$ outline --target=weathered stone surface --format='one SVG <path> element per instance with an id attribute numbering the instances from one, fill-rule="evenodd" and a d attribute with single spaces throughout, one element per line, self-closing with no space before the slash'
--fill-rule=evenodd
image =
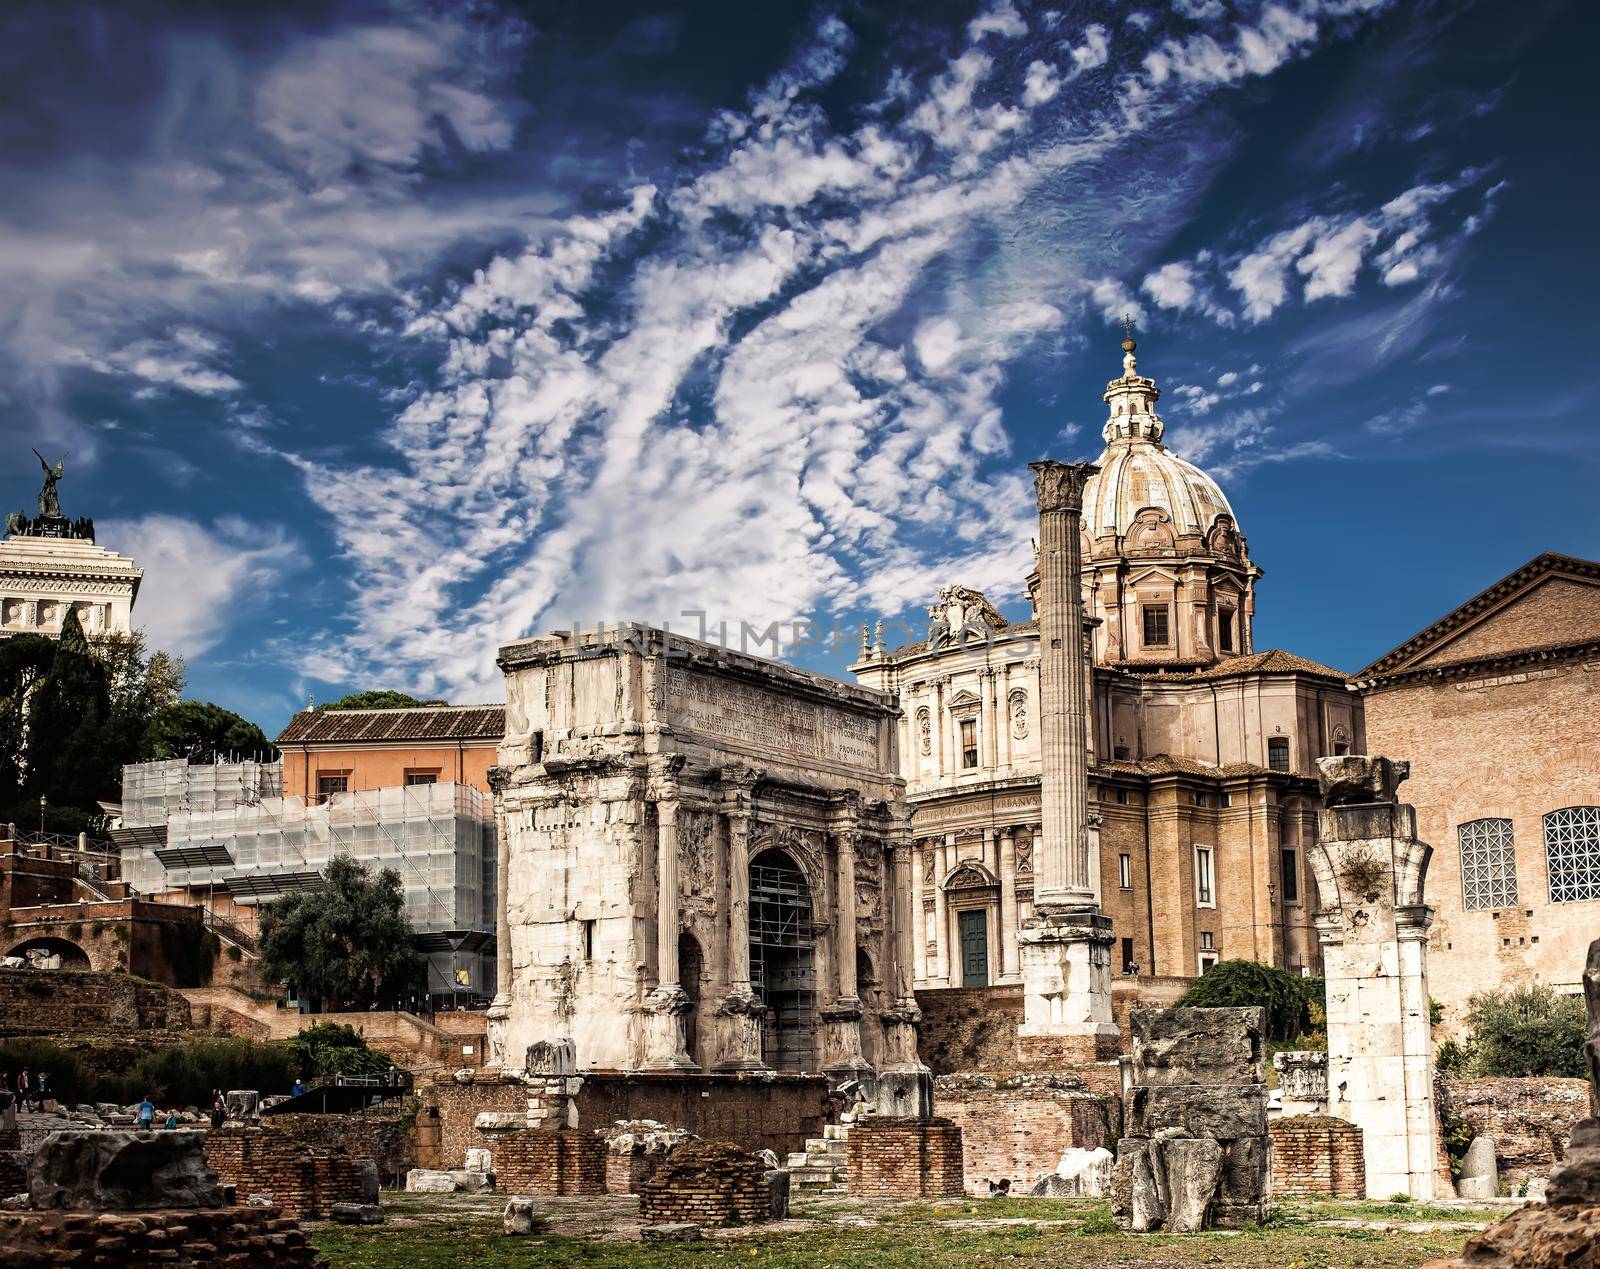
<path id="1" fill-rule="evenodd" d="M 537 1214 L 531 1199 L 524 1197 L 512 1197 L 508 1202 L 503 1213 L 503 1226 L 506 1233 L 510 1234 L 525 1235 L 544 1231 L 548 1224 L 547 1219 Z"/>
<path id="2" fill-rule="evenodd" d="M 449 1172 L 418 1168 L 409 1170 L 406 1179 L 406 1191 L 425 1193 L 455 1193 L 458 1187 L 455 1180 Z"/>
<path id="3" fill-rule="evenodd" d="M 525 1113 L 498 1111 L 485 1111 L 478 1114 L 474 1120 L 474 1128 L 479 1131 L 510 1131 L 524 1129 L 527 1125 Z"/>
<path id="4" fill-rule="evenodd" d="M 1396 802 L 1398 786 L 1410 776 L 1410 763 L 1374 755 L 1342 755 L 1318 759 L 1318 782 L 1326 806 L 1359 805 Z"/>
<path id="5" fill-rule="evenodd" d="M 1156 1144 L 1166 1181 L 1168 1215 L 1165 1226 L 1169 1232 L 1180 1233 L 1197 1232 L 1207 1227 L 1207 1218 L 1218 1187 L 1224 1156 L 1224 1147 L 1215 1140 L 1199 1138 L 1181 1138 Z"/>
<path id="6" fill-rule="evenodd" d="M 377 1162 L 369 1158 L 363 1158 L 358 1161 L 361 1171 L 362 1201 L 365 1204 L 374 1205 L 380 1202 L 380 1177 Z"/>
<path id="7" fill-rule="evenodd" d="M 29 1170 L 30 1204 L 33 1208 L 112 1211 L 164 1208 L 210 1208 L 222 1205 L 222 1192 L 216 1173 L 207 1166 L 203 1150 L 205 1133 L 188 1131 L 136 1132 L 92 1131 L 54 1132 L 36 1149 Z"/>
<path id="8" fill-rule="evenodd" d="M 1473 1138 L 1463 1159 L 1461 1173 L 1456 1185 L 1457 1195 L 1462 1198 L 1481 1199 L 1497 1197 L 1499 1189 L 1499 1179 L 1495 1153 L 1495 1143 L 1492 1138 L 1480 1134 Z"/>
<path id="9" fill-rule="evenodd" d="M 381 1208 L 375 1204 L 344 1202 L 336 1202 L 331 1205 L 329 1211 L 330 1219 L 337 1223 L 360 1225 L 375 1225 L 383 1223 L 385 1218 Z"/>
<path id="10" fill-rule="evenodd" d="M 491 1151 L 483 1148 L 475 1147 L 466 1150 L 464 1166 L 466 1170 L 486 1174 L 493 1172 Z"/>
<path id="11" fill-rule="evenodd" d="M 476 1193 L 488 1185 L 488 1177 L 484 1172 L 469 1169 L 453 1169 L 448 1172 L 448 1176 L 455 1184 L 457 1190 L 466 1193 Z"/>
<path id="12" fill-rule="evenodd" d="M 256 1118 L 259 1113 L 260 1094 L 255 1090 L 228 1090 L 224 1096 L 224 1104 L 229 1119 L 239 1121 Z"/>
<path id="13" fill-rule="evenodd" d="M 1163 1182 L 1159 1177 L 1154 1143 L 1146 1139 L 1123 1138 L 1118 1144 L 1113 1189 L 1113 1212 L 1119 1226 L 1138 1232 L 1147 1232 L 1160 1228 L 1167 1218 L 1168 1210 Z"/>
<path id="14" fill-rule="evenodd" d="M 770 1197 L 770 1210 L 771 1218 L 777 1220 L 786 1219 L 789 1213 L 790 1195 L 790 1173 L 785 1169 L 775 1168 L 767 1170 L 764 1174 Z"/>
<path id="15" fill-rule="evenodd" d="M 641 1230 L 641 1240 L 646 1241 L 659 1242 L 682 1241 L 699 1241 L 702 1237 L 702 1230 L 698 1224 L 683 1222 L 645 1225 Z"/>
<path id="16" fill-rule="evenodd" d="M 1256 1083 L 1264 1081 L 1265 1010 L 1258 1008 L 1198 1009 L 1182 1008 L 1165 1010 L 1133 1010 L 1129 1019 L 1134 1083 L 1151 1089 L 1170 1085 Z"/>
<path id="17" fill-rule="evenodd" d="M 1111 1152 L 1103 1147 L 1084 1149 L 1073 1147 L 1064 1152 L 1054 1172 L 1046 1174 L 1035 1183 L 1029 1193 L 1034 1196 L 1065 1197 L 1105 1197 L 1111 1193 L 1114 1158 Z"/>
<path id="18" fill-rule="evenodd" d="M 1263 1178 L 1268 1174 L 1271 1146 L 1270 1136 L 1238 1138 L 1226 1144 L 1217 1198 L 1218 1204 L 1235 1205 L 1261 1204 L 1265 1197 Z"/>
<path id="19" fill-rule="evenodd" d="M 879 1075 L 876 1099 L 876 1112 L 886 1118 L 930 1118 L 933 1112 L 933 1076 L 927 1068 L 887 1069 Z"/>
<path id="20" fill-rule="evenodd" d="M 1328 1091 L 1328 1056 L 1326 1051 L 1282 1051 L 1272 1055 L 1272 1066 L 1277 1073 L 1285 1114 L 1319 1114 L 1325 1110 Z"/>
<path id="21" fill-rule="evenodd" d="M 1135 1087 L 1128 1102 L 1128 1135 L 1139 1137 L 1177 1135 L 1228 1140 L 1245 1137 L 1260 1137 L 1266 1134 L 1266 1087 L 1261 1084 L 1207 1085 L 1193 1083 L 1152 1088 Z"/>
<path id="22" fill-rule="evenodd" d="M 1553 1166 L 1549 1174 L 1547 1201 L 1552 1205 L 1600 1205 L 1600 1118 L 1590 1118 L 1580 1122 L 1573 1130 L 1565 1159 Z"/>
<path id="23" fill-rule="evenodd" d="M 577 1072 L 576 1051 L 570 1038 L 538 1042 L 527 1047 L 525 1059 L 525 1069 L 531 1075 L 565 1077 L 575 1076 Z"/>
<path id="24" fill-rule="evenodd" d="M 1530 1203 L 1466 1242 L 1460 1259 L 1431 1261 L 1422 1269 L 1568 1269 L 1600 1269 L 1600 1206 L 1549 1207 Z"/>

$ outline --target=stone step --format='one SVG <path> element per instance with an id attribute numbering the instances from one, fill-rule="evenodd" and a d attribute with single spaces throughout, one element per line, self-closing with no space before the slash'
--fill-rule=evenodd
<path id="1" fill-rule="evenodd" d="M 836 1170 L 828 1167 L 798 1167 L 789 1169 L 790 1185 L 818 1185 L 833 1184 L 836 1180 Z"/>
<path id="2" fill-rule="evenodd" d="M 846 1141 L 848 1131 L 847 1126 L 840 1124 L 829 1124 L 824 1126 L 824 1139 L 830 1141 Z"/>
<path id="3" fill-rule="evenodd" d="M 807 1166 L 808 1158 L 807 1154 L 803 1152 L 793 1152 L 787 1155 L 785 1167 L 791 1169 L 802 1168 Z"/>

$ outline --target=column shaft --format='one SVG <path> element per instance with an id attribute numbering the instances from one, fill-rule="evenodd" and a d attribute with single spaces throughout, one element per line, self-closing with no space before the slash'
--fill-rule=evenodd
<path id="1" fill-rule="evenodd" d="M 679 868 L 675 800 L 663 799 L 657 803 L 658 829 L 658 871 L 657 930 L 658 985 L 663 987 L 679 985 L 678 942 L 679 908 Z"/>
<path id="2" fill-rule="evenodd" d="M 729 924 L 727 958 L 730 988 L 736 991 L 750 988 L 749 910 L 750 906 L 748 852 L 749 815 L 735 810 L 727 815 L 729 848 L 728 870 L 729 892 Z"/>
<path id="3" fill-rule="evenodd" d="M 838 958 L 837 971 L 838 995 L 843 998 L 854 998 L 857 994 L 856 956 L 857 946 L 855 859 L 856 832 L 849 830 L 835 834 L 838 937 Z"/>

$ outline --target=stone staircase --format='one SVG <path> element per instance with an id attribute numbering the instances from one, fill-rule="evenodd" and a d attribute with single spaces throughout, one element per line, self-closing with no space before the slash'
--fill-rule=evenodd
<path id="1" fill-rule="evenodd" d="M 804 1152 L 791 1152 L 784 1165 L 789 1173 L 791 1187 L 801 1193 L 846 1194 L 848 1126 L 843 1124 L 824 1125 L 824 1135 L 820 1138 L 807 1138 Z"/>

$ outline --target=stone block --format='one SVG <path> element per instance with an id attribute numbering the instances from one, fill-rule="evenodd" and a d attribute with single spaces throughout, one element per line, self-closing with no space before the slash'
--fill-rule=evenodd
<path id="1" fill-rule="evenodd" d="M 458 1191 L 466 1193 L 476 1193 L 486 1187 L 490 1183 L 487 1174 L 480 1171 L 469 1169 L 453 1169 L 448 1172 L 449 1177 L 455 1184 Z"/>
<path id="2" fill-rule="evenodd" d="M 562 1039 L 542 1041 L 527 1047 L 524 1067 L 529 1075 L 542 1076 L 571 1077 L 578 1075 L 575 1048 L 572 1039 Z"/>
<path id="3" fill-rule="evenodd" d="M 1128 1104 L 1128 1134 L 1135 1137 L 1181 1136 L 1210 1138 L 1221 1140 L 1264 1136 L 1267 1131 L 1265 1086 L 1261 1084 L 1210 1085 L 1188 1084 L 1151 1088 L 1135 1087 Z"/>
<path id="4" fill-rule="evenodd" d="M 932 1073 L 926 1068 L 887 1069 L 879 1075 L 876 1098 L 876 1113 L 885 1118 L 927 1118 L 932 1115 L 934 1085 Z"/>
<path id="5" fill-rule="evenodd" d="M 1216 1140 L 1200 1138 L 1181 1138 L 1158 1143 L 1160 1165 L 1165 1178 L 1167 1217 L 1165 1230 L 1175 1233 L 1197 1232 L 1206 1228 L 1213 1200 L 1218 1191 L 1224 1156 L 1224 1147 Z"/>
<path id="6" fill-rule="evenodd" d="M 170 1208 L 215 1208 L 223 1203 L 218 1175 L 208 1166 L 204 1152 L 205 1133 L 184 1130 L 137 1132 L 92 1130 L 50 1133 L 35 1151 L 30 1167 L 29 1191 L 31 1208 L 112 1211 Z"/>
<path id="7" fill-rule="evenodd" d="M 493 1172 L 491 1152 L 487 1149 L 474 1147 L 466 1150 L 464 1166 L 466 1170 L 487 1174 Z"/>
<path id="8" fill-rule="evenodd" d="M 381 1208 L 375 1204 L 344 1202 L 335 1202 L 329 1208 L 329 1218 L 337 1223 L 359 1225 L 375 1225 L 384 1223 L 385 1218 Z"/>
<path id="9" fill-rule="evenodd" d="M 519 1112 L 487 1111 L 476 1114 L 473 1126 L 477 1131 L 509 1131 L 522 1129 L 527 1126 L 526 1114 Z"/>
<path id="10" fill-rule="evenodd" d="M 547 1219 L 536 1213 L 532 1200 L 525 1197 L 512 1197 L 508 1202 L 503 1213 L 503 1227 L 506 1234 L 523 1235 L 544 1232 L 548 1225 Z"/>
<path id="11" fill-rule="evenodd" d="M 1261 1203 L 1267 1196 L 1271 1149 L 1271 1138 L 1264 1136 L 1239 1138 L 1227 1143 L 1220 1176 L 1217 1203 L 1231 1205 Z"/>
<path id="12" fill-rule="evenodd" d="M 779 1168 L 767 1169 L 764 1176 L 770 1198 L 770 1215 L 773 1220 L 787 1219 L 789 1213 L 790 1195 L 790 1176 L 787 1170 Z"/>
<path id="13" fill-rule="evenodd" d="M 257 1118 L 259 1114 L 260 1093 L 255 1090 L 228 1090 L 224 1096 L 224 1104 L 229 1119 L 239 1121 Z"/>
<path id="14" fill-rule="evenodd" d="M 1260 1008 L 1179 1008 L 1164 1010 L 1132 1010 L 1129 1019 L 1133 1085 L 1149 1088 L 1173 1085 L 1257 1083 L 1264 1081 L 1265 1011 Z"/>
<path id="15" fill-rule="evenodd" d="M 357 1161 L 360 1168 L 361 1180 L 361 1201 L 365 1204 L 374 1205 L 380 1201 L 380 1176 L 378 1166 L 375 1160 L 368 1158 L 362 1158 Z"/>
<path id="16" fill-rule="evenodd" d="M 1105 1197 L 1111 1193 L 1115 1159 L 1111 1152 L 1103 1147 L 1087 1150 L 1074 1147 L 1067 1150 L 1062 1156 L 1054 1172 L 1041 1176 L 1029 1192 L 1033 1196 L 1064 1197 Z"/>
<path id="17" fill-rule="evenodd" d="M 448 1172 L 427 1169 L 415 1168 L 407 1173 L 405 1188 L 407 1192 L 424 1193 L 455 1193 L 458 1187 L 454 1177 Z"/>
<path id="18" fill-rule="evenodd" d="M 1462 1198 L 1481 1199 L 1498 1197 L 1499 1179 L 1493 1138 L 1480 1134 L 1473 1138 L 1463 1159 L 1461 1173 L 1456 1185 L 1457 1195 Z"/>
<path id="19" fill-rule="evenodd" d="M 641 1241 L 662 1242 L 699 1241 L 702 1237 L 702 1230 L 698 1224 L 687 1222 L 671 1222 L 644 1226 L 641 1230 Z"/>

